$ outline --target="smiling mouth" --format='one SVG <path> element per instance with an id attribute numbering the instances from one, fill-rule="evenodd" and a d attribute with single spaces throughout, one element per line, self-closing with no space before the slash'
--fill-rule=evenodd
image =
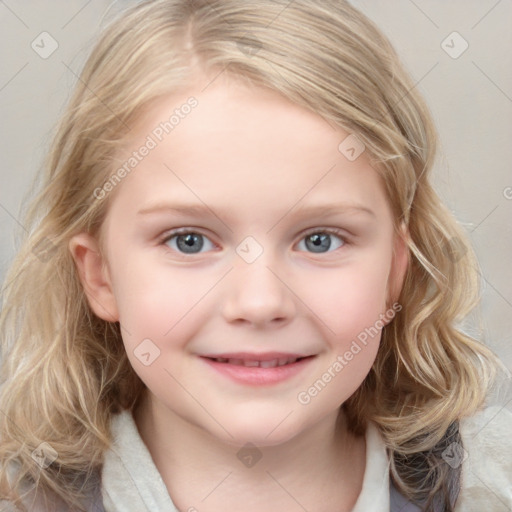
<path id="1" fill-rule="evenodd" d="M 272 368 L 280 367 L 290 365 L 300 361 L 312 358 L 313 356 L 308 356 L 304 357 L 285 357 L 266 360 L 239 359 L 237 358 L 227 358 L 217 357 L 219 358 L 206 357 L 208 360 L 219 363 L 223 363 L 229 365 L 249 367 Z"/>
<path id="2" fill-rule="evenodd" d="M 212 370 L 238 384 L 252 386 L 267 386 L 279 384 L 293 378 L 301 373 L 309 366 L 316 355 L 295 354 L 274 352 L 263 353 L 238 353 L 208 354 L 200 357 Z"/>

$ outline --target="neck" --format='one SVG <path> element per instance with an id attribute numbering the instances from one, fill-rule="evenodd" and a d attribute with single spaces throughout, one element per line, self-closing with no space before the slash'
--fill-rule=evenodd
<path id="1" fill-rule="evenodd" d="M 166 407 L 158 407 L 149 398 L 143 401 L 134 413 L 134 418 L 141 436 L 148 449 L 174 503 L 179 510 L 197 510 L 203 512 L 212 512 L 222 510 L 226 512 L 237 511 L 243 508 L 245 512 L 283 510 L 294 511 L 313 510 L 321 512 L 351 510 L 361 490 L 366 458 L 364 437 L 355 437 L 349 432 L 343 411 L 338 411 L 320 421 L 314 426 L 282 444 L 264 447 L 243 447 L 218 440 L 208 432 L 176 415 Z"/>

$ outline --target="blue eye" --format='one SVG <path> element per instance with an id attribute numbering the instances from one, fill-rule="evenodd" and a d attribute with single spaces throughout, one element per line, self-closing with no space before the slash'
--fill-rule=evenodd
<path id="1" fill-rule="evenodd" d="M 214 248 L 213 242 L 203 234 L 184 229 L 170 234 L 166 236 L 162 243 L 177 252 L 183 254 L 197 254 L 211 250 Z M 312 231 L 302 238 L 298 245 L 299 250 L 320 254 L 333 251 L 347 244 L 347 242 L 343 236 L 338 231 L 326 229 L 322 230 Z"/>
<path id="2" fill-rule="evenodd" d="M 200 253 L 202 249 L 209 250 L 213 249 L 213 243 L 205 236 L 199 233 L 188 231 L 184 231 L 167 237 L 163 242 L 174 250 L 187 254 L 195 254 Z"/>
<path id="3" fill-rule="evenodd" d="M 311 232 L 308 234 L 300 241 L 299 246 L 304 242 L 305 250 L 309 250 L 314 253 L 322 253 L 337 249 L 347 243 L 337 232 L 328 230 L 320 231 Z"/>

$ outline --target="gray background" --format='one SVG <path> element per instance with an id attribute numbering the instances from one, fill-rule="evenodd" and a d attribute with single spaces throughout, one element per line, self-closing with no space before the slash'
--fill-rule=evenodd
<path id="1" fill-rule="evenodd" d="M 374 20 L 392 41 L 425 97 L 433 113 L 442 143 L 435 179 L 437 190 L 469 234 L 479 257 L 482 277 L 481 337 L 502 359 L 508 368 L 512 369 L 512 109 L 512 2 L 508 0 L 353 0 L 354 4 Z M 0 105 L 2 121 L 0 185 L 0 282 L 16 250 L 16 233 L 25 229 L 20 222 L 20 212 L 32 181 L 39 169 L 55 123 L 61 112 L 86 56 L 103 22 L 132 2 L 113 2 L 102 0 L 37 1 L 33 0 L 0 0 L 0 35 L 3 56 L 0 71 Z M 30 45 L 41 40 L 41 32 L 48 32 L 59 46 L 48 58 L 42 58 Z M 470 325 L 476 330 L 477 323 L 473 314 Z M 455 58 L 465 44 L 469 44 L 467 50 Z M 464 39 L 451 35 L 455 30 Z"/>

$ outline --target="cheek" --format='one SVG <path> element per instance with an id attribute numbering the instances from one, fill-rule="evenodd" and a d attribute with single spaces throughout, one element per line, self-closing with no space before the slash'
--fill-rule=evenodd
<path id="1" fill-rule="evenodd" d="M 314 416 L 328 409 L 335 409 L 348 399 L 360 386 L 369 373 L 378 352 L 383 324 L 386 313 L 387 280 L 390 263 L 384 257 L 380 260 L 376 258 L 370 264 L 363 262 L 342 268 L 335 274 L 329 272 L 316 277 L 315 295 L 311 296 L 315 314 L 322 321 L 316 323 L 321 329 L 323 338 L 329 347 L 328 355 L 323 360 L 320 370 L 302 390 L 297 397 L 298 402 Z"/>
<path id="2" fill-rule="evenodd" d="M 183 332 L 184 326 L 188 325 L 187 316 L 194 315 L 205 296 L 219 278 L 210 272 L 189 271 L 178 268 L 171 269 L 164 264 L 152 264 L 134 257 L 127 261 L 113 273 L 114 292 L 120 316 L 120 322 L 123 328 L 123 336 L 130 345 L 139 343 L 143 338 L 149 338 L 160 344 L 165 340 L 173 340 L 173 344 L 187 339 L 187 335 Z"/>
<path id="3" fill-rule="evenodd" d="M 202 313 L 207 301 L 202 300 L 215 281 L 211 275 L 204 275 L 199 272 L 187 272 L 183 269 L 171 269 L 161 264 L 150 264 L 135 257 L 130 257 L 122 266 L 118 266 L 112 276 L 115 294 L 119 312 L 123 343 L 132 367 L 147 387 L 160 396 L 180 396 L 180 386 L 176 383 L 185 381 L 189 368 L 181 356 L 185 346 L 202 323 L 193 320 Z"/>
<path id="4" fill-rule="evenodd" d="M 389 269 L 389 263 L 385 257 L 369 262 L 362 261 L 341 268 L 336 271 L 320 272 L 314 277 L 310 276 L 308 280 L 315 283 L 314 288 L 309 288 L 310 307 L 324 324 L 329 339 L 340 339 L 344 340 L 357 336 L 361 331 L 374 325 L 386 308 L 387 285 Z"/>

